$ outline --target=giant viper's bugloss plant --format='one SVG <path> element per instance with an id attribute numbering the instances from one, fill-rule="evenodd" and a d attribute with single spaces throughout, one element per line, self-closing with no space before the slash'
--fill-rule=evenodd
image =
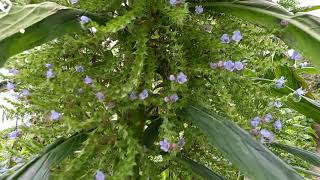
<path id="1" fill-rule="evenodd" d="M 248 120 L 259 114 L 274 110 L 274 117 L 289 118 L 283 111 L 269 106 L 269 102 L 281 100 L 287 106 L 318 122 L 320 107 L 312 94 L 296 90 L 301 87 L 308 88 L 305 82 L 296 71 L 296 64 L 292 67 L 283 54 L 288 46 L 299 51 L 315 65 L 320 66 L 320 43 L 319 18 L 303 13 L 294 14 L 269 1 L 210 1 L 140 0 L 82 1 L 75 2 L 72 8 L 48 2 L 23 6 L 14 5 L 8 13 L 0 13 L 0 64 L 19 69 L 20 74 L 12 69 L 13 74 L 17 74 L 5 88 L 20 92 L 22 104 L 16 103 L 16 114 L 35 113 L 32 129 L 23 127 L 21 132 L 17 130 L 9 135 L 13 140 L 24 136 L 26 141 L 20 140 L 12 146 L 29 156 L 59 136 L 65 136 L 49 146 L 34 159 L 20 167 L 16 167 L 1 176 L 2 179 L 48 179 L 50 175 L 54 179 L 91 179 L 95 174 L 97 180 L 107 176 L 112 179 L 158 179 L 162 177 L 181 179 L 194 176 L 210 179 L 221 179 L 232 178 L 244 176 L 254 179 L 286 180 L 303 179 L 294 169 L 252 136 L 260 137 L 261 141 L 274 139 L 272 133 L 266 129 L 273 117 L 269 114 L 262 119 L 255 118 L 251 135 L 241 128 L 248 130 Z M 318 166 L 319 157 L 309 151 L 275 143 L 272 147 L 283 149 Z M 275 121 L 274 127 L 276 134 L 284 127 L 279 121 Z M 218 172 L 221 166 L 230 168 L 230 172 Z M 88 12 L 92 7 L 96 8 L 96 12 Z M 301 59 L 296 53 L 294 59 Z"/>

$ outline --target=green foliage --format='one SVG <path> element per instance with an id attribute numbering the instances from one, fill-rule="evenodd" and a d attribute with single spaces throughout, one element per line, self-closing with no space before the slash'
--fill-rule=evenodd
<path id="1" fill-rule="evenodd" d="M 183 3 L 173 6 L 166 0 L 130 0 L 125 2 L 121 0 L 97 0 L 87 1 L 81 0 L 73 6 L 69 1 L 56 1 L 68 8 L 38 22 L 23 26 L 26 30 L 25 34 L 19 34 L 17 30 L 8 39 L 19 37 L 19 42 L 25 38 L 40 39 L 35 45 L 28 41 L 17 45 L 16 41 L 0 40 L 0 45 L 6 42 L 19 49 L 6 55 L 8 57 L 27 49 L 31 50 L 12 57 L 4 67 L 17 69 L 21 72 L 15 76 L 2 76 L 16 84 L 16 93 L 28 88 L 30 96 L 19 96 L 19 102 L 10 102 L 16 106 L 14 110 L 6 109 L 13 116 L 31 115 L 32 127 L 18 126 L 20 134 L 15 140 L 8 139 L 8 134 L 12 129 L 1 132 L 0 147 L 6 153 L 0 154 L 0 159 L 4 162 L 3 166 L 11 168 L 17 164 L 10 161 L 14 157 L 22 157 L 29 160 L 45 146 L 52 143 L 59 137 L 66 138 L 80 132 L 87 132 L 87 137 L 79 147 L 65 154 L 64 160 L 45 170 L 50 170 L 50 179 L 92 179 L 100 169 L 108 179 L 189 179 L 218 176 L 211 169 L 226 179 L 235 179 L 244 176 L 259 179 L 302 179 L 299 175 L 289 165 L 309 168 L 310 164 L 281 151 L 274 151 L 283 161 L 270 152 L 267 148 L 245 132 L 251 130 L 250 122 L 252 118 L 270 113 L 276 119 L 281 119 L 284 127 L 281 131 L 274 129 L 273 123 L 263 123 L 255 130 L 268 129 L 274 133 L 276 141 L 311 150 L 315 143 L 313 139 L 314 132 L 310 126 L 313 121 L 304 116 L 310 117 L 317 121 L 319 107 L 312 94 L 308 93 L 301 101 L 290 104 L 292 92 L 302 86 L 306 89 L 307 85 L 296 73 L 296 62 L 289 61 L 284 53 L 288 48 L 278 36 L 292 29 L 298 19 L 310 19 L 302 17 L 289 18 L 290 13 L 278 7 L 264 9 L 267 2 L 253 8 L 245 1 L 234 7 L 234 3 L 199 2 Z M 244 17 L 260 8 L 263 13 L 256 17 L 255 22 L 261 18 L 270 25 L 265 29 L 228 14 L 222 14 L 215 10 L 227 11 L 229 7 L 235 8 L 230 13 L 241 12 Z M 229 59 L 245 62 L 245 70 L 231 72 L 222 68 L 211 69 L 209 64 Z M 220 36 L 225 33 L 230 34 L 237 30 L 241 32 L 243 38 L 240 42 L 220 43 Z M 65 26 L 56 25 L 62 31 L 57 31 L 50 26 L 53 17 L 63 21 L 70 16 L 74 29 L 66 31 Z M 275 93 L 274 88 L 274 79 L 285 76 L 287 80 L 286 87 Z M 176 75 L 182 72 L 187 75 L 187 82 L 182 84 L 169 80 L 170 75 Z M 316 44 L 318 37 L 316 30 L 308 29 L 298 37 L 313 35 L 311 42 Z M 319 52 L 307 47 L 303 49 L 307 57 L 314 61 Z M 213 113 L 208 113 L 192 109 L 189 102 L 196 102 Z M 131 93 L 138 95 L 146 89 L 149 95 L 146 99 L 130 99 Z M 79 17 L 84 11 L 92 20 L 86 24 L 79 24 Z M 162 151 L 159 144 L 164 138 L 170 142 L 169 152 Z M 279 24 L 281 18 L 287 19 L 294 24 L 282 29 Z M 201 14 L 194 14 L 194 5 L 203 4 L 205 12 Z M 164 98 L 176 93 L 180 99 L 175 102 L 166 102 Z M 51 111 L 61 112 L 61 118 L 55 121 L 50 118 Z M 283 108 L 276 108 L 272 105 L 277 99 L 287 103 Z M 187 142 L 182 149 L 178 144 L 182 137 Z M 49 69 L 56 75 L 52 78 L 45 77 Z M 71 15 L 61 16 L 61 12 L 76 12 Z M 265 16 L 271 12 L 278 12 L 275 17 Z M 298 22 L 300 30 L 306 28 L 304 23 Z M 92 78 L 92 83 L 84 83 L 86 77 Z M 83 66 L 84 72 L 76 71 L 77 66 Z M 20 3 L 43 2 L 40 0 L 33 0 Z M 54 66 L 50 68 L 45 67 L 48 63 Z M 41 23 L 48 24 L 42 29 Z M 105 98 L 97 98 L 98 93 Z M 305 45 L 300 38 L 299 44 Z M 42 41 L 44 35 L 49 37 Z M 254 138 L 261 139 L 260 134 Z M 296 29 L 293 34 L 301 31 Z M 212 5 L 217 4 L 224 8 Z"/>

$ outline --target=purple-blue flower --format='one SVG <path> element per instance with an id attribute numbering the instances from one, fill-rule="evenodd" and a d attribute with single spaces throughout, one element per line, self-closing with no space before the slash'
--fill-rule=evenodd
<path id="1" fill-rule="evenodd" d="M 139 94 L 139 99 L 143 100 L 147 98 L 149 96 L 148 91 L 149 90 L 145 89 Z"/>
<path id="2" fill-rule="evenodd" d="M 176 80 L 178 84 L 185 84 L 183 83 L 187 82 L 187 76 L 182 72 L 181 71 L 178 75 Z"/>
<path id="3" fill-rule="evenodd" d="M 232 36 L 232 40 L 236 42 L 239 42 L 242 38 L 241 32 L 239 31 L 234 31 Z"/>
<path id="4" fill-rule="evenodd" d="M 170 145 L 167 139 L 162 140 L 164 141 L 160 141 L 160 149 L 164 151 L 164 152 L 168 152 L 169 150 Z"/>
<path id="5" fill-rule="evenodd" d="M 89 22 L 91 20 L 86 16 L 81 16 L 80 18 L 80 22 L 83 24 L 85 24 Z"/>
<path id="6" fill-rule="evenodd" d="M 280 120 L 276 120 L 274 123 L 274 128 L 277 130 L 281 130 L 282 128 L 282 124 Z"/>
<path id="7" fill-rule="evenodd" d="M 93 81 L 91 77 L 87 76 L 84 78 L 84 83 L 90 85 L 88 84 L 92 84 Z"/>
<path id="8" fill-rule="evenodd" d="M 175 102 L 179 100 L 179 98 L 177 94 L 175 93 L 169 96 L 167 96 L 164 98 L 165 102 Z"/>
<path id="9" fill-rule="evenodd" d="M 75 70 L 78 72 L 84 72 L 84 67 L 82 66 L 75 66 Z"/>
<path id="10" fill-rule="evenodd" d="M 220 39 L 222 43 L 229 43 L 230 42 L 230 38 L 229 38 L 228 34 L 223 34 Z"/>
<path id="11" fill-rule="evenodd" d="M 242 70 L 244 68 L 244 64 L 241 62 L 240 61 L 236 61 L 234 64 L 234 68 L 237 70 Z"/>
<path id="12" fill-rule="evenodd" d="M 170 5 L 175 6 L 179 3 L 178 2 L 177 0 L 171 0 L 169 1 Z"/>
<path id="13" fill-rule="evenodd" d="M 202 5 L 197 5 L 199 6 L 195 6 L 195 11 L 198 15 L 199 14 L 203 13 L 204 9 L 203 9 Z"/>
<path id="14" fill-rule="evenodd" d="M 9 90 L 14 90 L 16 86 L 14 86 L 16 85 L 10 82 L 7 82 L 6 89 Z"/>
<path id="15" fill-rule="evenodd" d="M 217 63 L 212 63 L 212 62 L 209 64 L 212 69 L 215 69 L 219 66 L 218 65 Z"/>
<path id="16" fill-rule="evenodd" d="M 45 65 L 48 69 L 52 69 L 53 67 L 53 65 L 49 63 Z"/>
<path id="17" fill-rule="evenodd" d="M 52 112 L 51 110 L 50 119 L 53 120 L 59 120 L 61 117 L 61 113 L 57 112 L 53 110 Z"/>
<path id="18" fill-rule="evenodd" d="M 19 133 L 20 132 L 16 130 L 9 133 L 9 138 L 12 139 L 16 139 L 18 137 Z"/>
<path id="19" fill-rule="evenodd" d="M 95 179 L 98 180 L 105 180 L 105 176 L 103 172 L 99 170 L 96 172 Z"/>
<path id="20" fill-rule="evenodd" d="M 290 55 L 290 59 L 295 60 L 299 60 L 303 57 L 302 56 L 299 52 L 294 50 L 291 56 Z"/>
<path id="21" fill-rule="evenodd" d="M 14 69 L 10 69 L 9 72 L 10 73 L 14 75 L 20 74 L 19 73 L 20 71 L 16 69 L 12 68 Z"/>
<path id="22" fill-rule="evenodd" d="M 283 106 L 282 102 L 280 101 L 275 101 L 274 104 L 275 107 L 280 108 Z"/>
<path id="23" fill-rule="evenodd" d="M 28 97 L 26 96 L 30 96 L 30 92 L 26 89 L 22 89 L 21 92 L 22 95 Z"/>
<path id="24" fill-rule="evenodd" d="M 178 144 L 180 148 L 180 150 L 182 150 L 185 144 L 185 140 L 182 136 L 179 140 Z"/>
<path id="25" fill-rule="evenodd" d="M 171 81 L 175 81 L 176 79 L 175 75 L 171 74 L 169 77 L 170 82 Z"/>
<path id="26" fill-rule="evenodd" d="M 99 101 L 103 101 L 105 98 L 103 93 L 102 92 L 98 92 L 94 95 L 96 95 L 96 97 Z"/>
<path id="27" fill-rule="evenodd" d="M 270 122 L 272 119 L 273 118 L 271 114 L 266 114 L 263 119 L 264 122 Z"/>
<path id="28" fill-rule="evenodd" d="M 138 99 L 138 96 L 136 92 L 131 92 L 129 95 L 129 99 L 131 100 L 135 100 Z"/>
<path id="29" fill-rule="evenodd" d="M 272 139 L 273 135 L 272 132 L 269 131 L 265 129 L 262 129 L 260 132 L 260 133 L 263 138 Z"/>
<path id="30" fill-rule="evenodd" d="M 286 81 L 284 77 L 285 76 L 281 76 L 278 80 L 276 80 L 275 84 L 275 88 L 279 88 L 277 89 L 282 88 L 283 88 Z"/>
<path id="31" fill-rule="evenodd" d="M 225 62 L 224 63 L 224 68 L 230 71 L 233 71 L 235 68 L 235 63 L 230 60 L 229 60 Z"/>
<path id="32" fill-rule="evenodd" d="M 49 80 L 50 79 L 55 77 L 55 74 L 52 69 L 49 69 L 46 74 L 46 76 Z"/>
<path id="33" fill-rule="evenodd" d="M 259 117 L 255 117 L 255 118 L 251 120 L 251 126 L 255 128 L 259 125 L 260 121 L 260 118 Z"/>
<path id="34" fill-rule="evenodd" d="M 302 96 L 306 94 L 306 93 L 302 88 L 302 87 L 298 89 L 293 93 L 299 96 Z"/>
<path id="35" fill-rule="evenodd" d="M 77 3 L 79 1 L 77 0 L 70 0 L 70 3 L 73 5 Z"/>

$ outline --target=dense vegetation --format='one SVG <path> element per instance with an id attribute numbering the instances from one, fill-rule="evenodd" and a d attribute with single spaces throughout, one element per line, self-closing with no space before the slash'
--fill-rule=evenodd
<path id="1" fill-rule="evenodd" d="M 15 109 L 7 109 L 11 117 L 17 117 L 19 126 L 1 132 L 0 159 L 3 174 L 0 179 L 47 179 L 106 179 L 242 179 L 246 177 L 253 179 L 292 179 L 313 178 L 307 169 L 320 164 L 319 156 L 314 153 L 316 145 L 316 132 L 311 126 L 319 121 L 319 104 L 315 101 L 316 95 L 302 76 L 309 73 L 317 73 L 317 69 L 304 62 L 318 65 L 319 30 L 311 28 L 313 23 L 319 25 L 319 20 L 310 16 L 302 16 L 298 18 L 279 6 L 271 8 L 269 2 L 255 1 L 251 4 L 246 1 L 232 2 L 162 0 L 90 0 L 55 1 L 61 5 L 46 2 L 32 7 L 39 10 L 17 9 L 26 4 L 43 2 L 31 0 L 15 2 L 12 6 L 12 12 L 25 12 L 0 16 L 0 38 L 1 62 L 11 75 L 2 77 L 6 82 L 3 89 L 16 92 L 16 101 L 11 101 Z M 6 29 L 3 25 L 16 15 L 27 23 L 12 25 L 13 29 Z M 264 26 L 259 21 L 259 17 L 266 19 Z M 254 9 L 241 10 L 242 5 Z M 60 5 L 71 8 L 62 10 Z M 267 12 L 257 13 L 260 8 Z M 288 7 L 295 7 L 286 1 Z M 281 14 L 276 16 L 268 11 Z"/>

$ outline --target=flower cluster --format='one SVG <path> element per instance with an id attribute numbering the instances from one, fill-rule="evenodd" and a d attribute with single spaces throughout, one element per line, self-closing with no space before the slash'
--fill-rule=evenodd
<path id="1" fill-rule="evenodd" d="M 274 134 L 270 131 L 265 128 L 259 127 L 259 125 L 262 126 L 266 126 L 273 121 L 273 118 L 271 114 L 266 114 L 266 115 L 261 118 L 262 117 L 256 117 L 252 119 L 250 123 L 252 127 L 251 132 L 252 135 L 261 137 L 261 142 L 265 142 L 266 140 L 270 142 L 273 142 L 274 140 Z M 280 120 L 275 120 L 273 123 L 274 130 L 276 131 L 280 131 L 282 128 L 282 124 Z M 260 131 L 258 130 L 261 129 Z"/>
<path id="2" fill-rule="evenodd" d="M 175 102 L 179 100 L 179 98 L 177 94 L 175 93 L 171 95 L 165 97 L 164 100 L 166 102 Z"/>
<path id="3" fill-rule="evenodd" d="M 242 38 L 242 36 L 241 32 L 237 30 L 238 31 L 234 31 L 232 37 L 231 36 L 232 41 L 236 42 L 240 42 Z M 225 33 L 226 34 L 223 34 L 220 38 L 221 43 L 230 43 L 231 41 L 229 35 Z"/>
<path id="4" fill-rule="evenodd" d="M 220 61 L 216 63 L 210 63 L 210 67 L 213 69 L 219 68 L 221 69 L 225 69 L 231 71 L 237 71 L 235 70 L 239 71 L 241 70 L 246 66 L 240 61 L 236 61 L 234 62 L 230 60 L 226 61 Z"/>
<path id="5" fill-rule="evenodd" d="M 167 139 L 163 139 L 159 144 L 160 144 L 160 149 L 165 152 L 180 150 L 182 150 L 185 144 L 185 139 L 183 137 L 179 139 L 178 143 L 172 143 L 171 145 Z M 177 149 L 178 148 L 180 149 Z"/>
<path id="6" fill-rule="evenodd" d="M 144 89 L 141 93 L 137 94 L 136 92 L 131 92 L 129 95 L 129 99 L 132 100 L 141 99 L 139 100 L 144 100 L 149 97 L 149 93 L 147 89 Z"/>
<path id="7" fill-rule="evenodd" d="M 172 74 L 169 76 L 169 80 L 172 81 L 174 81 L 179 84 L 184 84 L 188 80 L 186 75 L 182 72 L 181 72 L 176 76 Z"/>

